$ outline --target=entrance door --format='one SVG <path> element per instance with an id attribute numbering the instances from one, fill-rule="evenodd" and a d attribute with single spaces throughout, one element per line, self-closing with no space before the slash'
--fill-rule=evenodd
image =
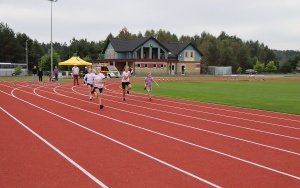
<path id="1" fill-rule="evenodd" d="M 175 75 L 175 65 L 173 63 L 171 66 L 171 75 Z"/>
<path id="2" fill-rule="evenodd" d="M 185 65 L 181 65 L 181 74 L 184 75 L 185 73 Z"/>

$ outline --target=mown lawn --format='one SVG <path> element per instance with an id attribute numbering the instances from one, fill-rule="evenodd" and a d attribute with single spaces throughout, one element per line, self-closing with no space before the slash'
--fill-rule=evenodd
<path id="1" fill-rule="evenodd" d="M 158 88 L 154 83 L 153 86 L 153 95 L 157 95 L 199 101 L 243 107 L 289 113 L 296 114 L 300 114 L 300 82 L 294 81 L 161 81 Z M 134 83 L 134 91 L 146 93 L 143 89 L 143 83 Z"/>
<path id="2" fill-rule="evenodd" d="M 221 104 L 258 109 L 281 112 L 295 114 L 300 114 L 300 82 L 288 80 L 276 81 L 273 80 L 269 81 L 203 81 L 159 81 L 159 87 L 153 84 L 153 95 L 177 98 Z M 17 76 L 15 77 L 0 77 L 1 80 L 8 80 L 10 81 L 15 80 L 32 81 L 32 76 Z M 133 90 L 137 92 L 146 93 L 143 89 L 144 83 L 142 82 L 135 82 L 133 85 Z M 62 82 L 67 81 L 72 81 L 72 77 L 63 78 L 58 81 Z M 44 81 L 47 81 L 48 77 L 44 77 Z"/>

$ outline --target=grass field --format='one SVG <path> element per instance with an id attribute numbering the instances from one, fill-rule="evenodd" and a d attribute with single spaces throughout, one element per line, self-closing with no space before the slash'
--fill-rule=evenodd
<path id="1" fill-rule="evenodd" d="M 300 114 L 300 82 L 288 80 L 273 81 L 213 81 L 200 80 L 196 81 L 159 81 L 160 87 L 153 84 L 153 95 L 170 97 L 198 101 L 236 106 L 250 108 L 281 112 L 295 114 Z M 31 81 L 32 77 L 28 76 L 18 77 L 1 77 L 0 80 L 7 80 L 11 81 L 16 80 L 26 80 Z M 146 92 L 143 90 L 144 82 L 134 83 L 133 91 L 144 93 Z M 58 80 L 61 82 L 68 81 L 72 81 L 72 77 L 69 77 Z M 47 77 L 44 77 L 44 81 L 47 81 Z"/>
<path id="2" fill-rule="evenodd" d="M 223 104 L 242 107 L 289 113 L 296 114 L 300 114 L 300 82 L 294 81 L 228 81 L 230 82 L 222 81 L 168 81 L 166 82 L 159 82 L 160 88 L 153 84 L 153 95 L 165 96 L 205 102 Z M 134 87 L 134 91 L 146 93 L 143 89 L 143 83 L 135 83 Z"/>

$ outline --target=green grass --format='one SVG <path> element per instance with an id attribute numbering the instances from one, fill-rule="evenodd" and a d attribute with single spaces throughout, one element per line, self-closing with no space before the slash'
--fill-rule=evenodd
<path id="1" fill-rule="evenodd" d="M 296 114 L 300 114 L 300 82 L 287 80 L 288 81 L 159 81 L 160 87 L 153 84 L 153 95 L 170 97 L 198 101 L 236 106 L 250 108 Z M 5 80 L 32 81 L 32 76 L 17 76 L 15 77 L 0 77 L 0 80 Z M 143 89 L 144 83 L 140 82 L 141 83 L 134 83 L 133 91 L 145 93 Z M 72 77 L 59 79 L 59 82 L 71 81 Z M 44 77 L 44 81 L 47 81 L 48 77 Z"/>
<path id="2" fill-rule="evenodd" d="M 223 81 L 180 81 L 172 82 L 160 82 L 160 88 L 153 84 L 153 95 L 166 96 L 168 97 L 179 98 L 197 101 L 201 101 L 235 106 L 265 110 L 296 114 L 300 114 L 300 83 L 296 81 Z M 143 89 L 143 83 L 135 83 L 133 90 L 139 92 L 146 93 Z"/>

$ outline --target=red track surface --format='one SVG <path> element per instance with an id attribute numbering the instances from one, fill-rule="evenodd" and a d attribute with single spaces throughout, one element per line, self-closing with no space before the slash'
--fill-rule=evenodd
<path id="1" fill-rule="evenodd" d="M 100 110 L 95 98 L 91 101 L 88 100 L 87 89 L 82 85 L 74 87 L 70 82 L 62 85 L 55 83 L 47 83 L 43 85 L 38 83 L 16 82 L 16 86 L 11 82 L 0 81 L 0 187 L 107 187 L 251 187 L 300 187 L 300 116 L 240 108 L 160 97 L 154 97 L 153 101 L 149 102 L 146 95 L 131 92 L 127 97 L 126 103 L 122 101 L 122 96 L 119 88 L 120 80 L 108 80 L 103 96 L 104 109 Z"/>

